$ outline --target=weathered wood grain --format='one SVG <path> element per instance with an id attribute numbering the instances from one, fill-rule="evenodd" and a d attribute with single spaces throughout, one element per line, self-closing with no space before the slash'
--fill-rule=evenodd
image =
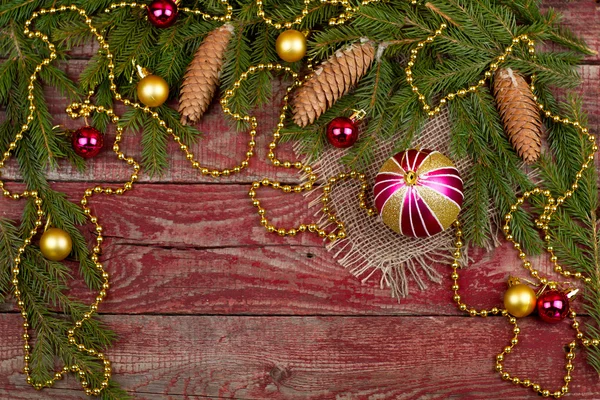
<path id="1" fill-rule="evenodd" d="M 234 317 L 107 316 L 103 318 L 121 337 L 109 353 L 112 357 L 117 381 L 143 398 L 147 394 L 169 396 L 203 395 L 222 398 L 275 399 L 339 398 L 346 399 L 436 399 L 459 398 L 480 399 L 537 398 L 533 393 L 502 381 L 493 370 L 495 356 L 511 337 L 511 328 L 504 318 L 496 317 L 482 320 L 465 317 L 348 317 L 344 318 L 310 317 Z M 527 377 L 555 390 L 563 384 L 565 344 L 573 337 L 567 322 L 551 326 L 531 318 L 521 322 L 522 333 L 519 347 L 507 358 L 506 369 L 521 377 Z M 8 335 L 0 359 L 0 387 L 10 390 L 21 388 L 32 393 L 23 383 L 18 314 L 0 314 L 0 330 Z M 599 398 L 598 376 L 585 364 L 583 354 L 579 352 L 576 359 L 572 391 L 578 399 Z M 71 376 L 60 388 L 76 386 Z"/>
<path id="2" fill-rule="evenodd" d="M 283 315 L 460 315 L 452 301 L 447 265 L 439 265 L 437 269 L 445 275 L 442 284 L 428 283 L 427 291 L 419 291 L 415 283 L 411 282 L 411 296 L 399 302 L 391 297 L 389 289 L 380 287 L 376 276 L 365 284 L 355 278 L 337 264 L 326 251 L 319 247 L 271 246 L 203 249 L 168 249 L 149 246 L 121 245 L 113 241 L 105 265 L 112 276 L 110 293 L 100 309 L 100 313 L 133 314 L 150 314 Z M 501 306 L 508 274 L 524 276 L 516 260 L 505 256 L 501 251 L 510 251 L 507 246 L 490 255 L 479 255 L 477 261 L 464 270 L 460 282 L 464 290 L 463 298 L 471 305 L 479 307 Z M 79 279 L 71 283 L 71 295 L 89 302 L 92 296 Z M 3 309 L 15 309 L 12 302 Z M 574 307 L 581 309 L 579 302 Z"/>
<path id="3" fill-rule="evenodd" d="M 244 185 L 209 185 L 139 184 L 137 189 L 122 197 L 107 197 L 91 205 L 103 225 L 106 239 L 103 259 L 112 276 L 112 290 L 101 311 L 111 313 L 130 313 L 306 315 L 397 314 L 441 315 L 456 314 L 449 289 L 448 266 L 442 264 L 437 268 L 446 278 L 442 286 L 429 282 L 427 292 L 419 292 L 415 281 L 411 282 L 413 295 L 398 304 L 387 288 L 380 289 L 377 274 L 365 284 L 352 276 L 335 262 L 331 254 L 325 250 L 321 240 L 313 235 L 301 235 L 294 238 L 283 238 L 266 232 L 257 222 Z M 517 255 L 508 245 L 491 253 L 479 251 L 472 254 L 473 262 L 465 271 L 460 284 L 468 290 L 465 300 L 481 306 L 491 307 L 499 304 L 509 274 L 519 275 L 520 267 Z M 300 220 L 311 215 L 301 196 L 266 190 L 265 204 L 278 221 Z M 74 200 L 86 188 L 83 183 L 62 183 L 55 186 Z M 0 216 L 18 220 L 23 205 L 16 202 L 4 202 L 9 206 L 0 212 Z M 89 295 L 81 281 L 73 281 L 74 296 L 88 299 Z M 540 260 L 541 271 L 552 271 L 551 265 Z M 299 196 L 297 204 L 288 200 Z"/>
<path id="4" fill-rule="evenodd" d="M 90 399 L 79 390 L 75 388 L 71 389 L 60 389 L 52 388 L 39 392 L 33 392 L 20 386 L 6 389 L 0 387 L 0 398 L 10 400 L 38 400 L 59 399 L 63 400 Z M 186 400 L 209 399 L 219 399 L 215 396 L 177 395 L 152 394 L 140 392 L 130 392 L 129 395 L 137 400 Z"/>

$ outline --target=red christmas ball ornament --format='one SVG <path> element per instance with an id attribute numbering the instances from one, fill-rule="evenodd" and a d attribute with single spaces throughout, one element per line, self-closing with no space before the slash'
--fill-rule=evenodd
<path id="1" fill-rule="evenodd" d="M 72 136 L 72 144 L 75 151 L 81 157 L 88 159 L 97 155 L 101 150 L 103 146 L 103 135 L 96 129 L 90 126 L 86 126 L 75 131 Z"/>
<path id="2" fill-rule="evenodd" d="M 176 20 L 178 12 L 178 8 L 176 3 L 172 0 L 154 0 L 147 8 L 148 18 L 151 23 L 155 26 L 159 28 L 167 28 L 174 24 Z"/>
<path id="3" fill-rule="evenodd" d="M 346 148 L 352 146 L 357 141 L 359 132 L 356 121 L 351 118 L 345 117 L 336 117 L 327 125 L 327 138 L 330 144 L 338 148 Z"/>
<path id="4" fill-rule="evenodd" d="M 557 290 L 548 290 L 540 295 L 537 301 L 537 310 L 540 317 L 543 321 L 550 323 L 556 323 L 562 321 L 567 315 L 569 311 L 569 300 L 566 294 Z"/>

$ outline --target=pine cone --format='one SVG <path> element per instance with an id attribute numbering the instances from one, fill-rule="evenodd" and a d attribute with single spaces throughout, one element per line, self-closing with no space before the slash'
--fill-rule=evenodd
<path id="1" fill-rule="evenodd" d="M 294 122 L 301 127 L 311 124 L 340 98 L 348 92 L 368 70 L 375 57 L 375 48 L 373 42 L 368 41 L 363 43 L 356 43 L 343 50 L 338 51 L 315 70 L 313 75 L 296 92 L 291 100 L 291 104 Z"/>
<path id="2" fill-rule="evenodd" d="M 528 164 L 534 163 L 538 158 L 541 152 L 542 121 L 540 113 L 532 92 L 528 84 L 522 76 L 511 69 L 498 69 L 494 76 L 493 90 L 497 105 L 509 140 L 521 158 Z"/>
<path id="3" fill-rule="evenodd" d="M 220 75 L 224 60 L 224 56 L 229 42 L 233 34 L 233 26 L 230 24 L 225 24 L 209 33 L 199 47 L 185 74 L 181 89 L 179 109 L 182 124 L 194 123 L 199 121 L 207 109 L 211 102 L 219 82 Z"/>

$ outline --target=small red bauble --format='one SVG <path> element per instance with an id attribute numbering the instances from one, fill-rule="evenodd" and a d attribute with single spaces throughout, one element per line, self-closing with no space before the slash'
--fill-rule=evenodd
<path id="1" fill-rule="evenodd" d="M 174 24 L 175 20 L 176 21 L 178 10 L 177 4 L 172 0 L 154 0 L 147 8 L 148 18 L 151 23 L 155 26 L 159 28 L 167 28 Z"/>
<path id="2" fill-rule="evenodd" d="M 337 117 L 331 121 L 327 127 L 327 138 L 330 144 L 338 148 L 346 148 L 351 146 L 358 140 L 358 129 L 356 121 L 346 117 Z"/>
<path id="3" fill-rule="evenodd" d="M 567 315 L 569 311 L 569 301 L 566 294 L 557 290 L 548 290 L 540 295 L 537 301 L 537 310 L 540 317 L 544 322 L 555 323 L 562 321 Z"/>
<path id="4" fill-rule="evenodd" d="M 103 146 L 103 135 L 96 129 L 90 126 L 86 126 L 79 129 L 72 134 L 72 144 L 75 151 L 81 157 L 88 159 L 97 155 L 101 150 Z"/>

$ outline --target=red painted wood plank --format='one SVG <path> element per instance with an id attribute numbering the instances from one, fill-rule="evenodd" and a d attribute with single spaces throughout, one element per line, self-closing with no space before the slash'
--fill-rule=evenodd
<path id="1" fill-rule="evenodd" d="M 259 120 L 259 125 L 255 155 L 251 161 L 250 168 L 239 174 L 217 179 L 202 176 L 197 170 L 192 169 L 182 152 L 171 141 L 168 149 L 170 164 L 163 176 L 150 178 L 142 170 L 140 182 L 163 182 L 186 183 L 206 182 L 215 183 L 249 182 L 267 177 L 287 181 L 298 181 L 298 174 L 294 171 L 273 167 L 266 159 L 268 143 L 271 141 L 273 129 L 277 122 L 280 101 L 275 100 L 272 105 L 264 107 L 256 114 Z M 200 128 L 206 135 L 191 148 L 199 161 L 211 167 L 226 168 L 236 165 L 246 152 L 248 137 L 245 132 L 235 132 L 221 112 L 219 104 L 214 104 L 203 120 Z M 60 169 L 48 172 L 48 179 L 59 181 L 84 181 L 119 182 L 127 180 L 131 170 L 125 163 L 118 161 L 108 144 L 105 151 L 88 162 L 88 172 L 81 174 L 66 162 L 60 162 Z M 596 133 L 600 127 L 600 105 L 598 101 L 597 90 L 600 85 L 600 65 L 583 65 L 580 70 L 584 83 L 577 91 L 583 97 L 585 110 L 589 113 L 589 128 Z M 83 125 L 83 120 L 73 121 L 65 114 L 66 100 L 55 93 L 49 91 L 48 98 L 50 111 L 55 117 L 54 123 L 74 129 Z M 140 144 L 141 134 L 126 133 L 122 143 L 122 149 L 128 154 L 139 160 L 141 152 Z M 296 160 L 291 148 L 291 144 L 284 144 L 278 150 L 278 156 L 283 159 Z M 19 175 L 14 160 L 9 162 L 3 176 L 10 179 L 17 179 Z M 69 65 L 70 74 L 77 75 L 86 63 L 80 60 L 74 60 Z M 112 127 L 107 133 L 108 143 L 115 139 Z"/>
<path id="2" fill-rule="evenodd" d="M 449 289 L 449 267 L 441 264 L 438 269 L 445 277 L 443 286 L 431 283 L 427 292 L 419 292 L 415 282 L 411 282 L 413 295 L 398 305 L 396 299 L 391 299 L 389 290 L 379 288 L 378 274 L 364 284 L 337 264 L 325 249 L 321 240 L 312 235 L 283 238 L 266 232 L 258 224 L 244 185 L 181 185 L 139 184 L 137 189 L 120 198 L 107 196 L 101 203 L 91 203 L 103 226 L 106 239 L 103 260 L 113 276 L 112 289 L 101 311 L 112 313 L 257 314 L 347 315 L 352 314 L 456 314 Z M 508 274 L 523 275 L 516 252 L 506 246 L 489 253 L 479 251 L 472 254 L 473 262 L 464 272 L 461 286 L 468 289 L 465 300 L 481 306 L 492 307 L 500 304 Z M 307 207 L 285 200 L 292 197 L 279 192 L 266 191 L 265 205 L 271 207 L 273 215 L 286 216 L 275 219 L 286 221 L 296 220 L 309 215 Z M 19 218 L 22 203 L 3 201 L 7 208 L 0 212 L 1 217 Z M 80 183 L 63 183 L 55 186 L 73 198 L 86 187 Z M 81 281 L 73 281 L 74 296 L 89 298 Z M 553 267 L 540 260 L 540 269 L 549 273 Z"/>
<path id="3" fill-rule="evenodd" d="M 122 196 L 93 196 L 89 202 L 93 212 L 98 217 L 107 238 L 121 238 L 141 244 L 152 244 L 182 248 L 189 247 L 229 247 L 259 245 L 267 243 L 275 244 L 320 245 L 324 242 L 314 234 L 305 234 L 292 238 L 282 238 L 275 234 L 268 233 L 259 223 L 260 219 L 248 196 L 249 184 L 226 184 L 212 185 L 136 184 L 133 189 Z M 308 203 L 302 194 L 288 194 L 269 188 L 262 188 L 258 190 L 262 205 L 269 211 L 268 217 L 276 224 L 288 227 L 295 226 L 302 222 L 309 223 L 317 221 L 308 208 Z M 83 183 L 56 183 L 53 188 L 67 194 L 69 199 L 78 203 L 85 189 L 104 182 Z M 1 199 L 0 216 L 18 219 L 25 203 Z M 21 188 L 22 184 L 13 184 L 12 188 Z"/>
<path id="4" fill-rule="evenodd" d="M 112 356 L 116 380 L 133 393 L 172 395 L 205 395 L 225 398 L 272 399 L 345 398 L 409 399 L 416 398 L 443 399 L 454 397 L 474 399 L 538 398 L 533 393 L 502 381 L 493 370 L 495 356 L 512 336 L 511 327 L 504 318 L 473 319 L 466 317 L 357 317 L 337 318 L 293 317 L 184 317 L 158 316 L 108 316 L 103 319 L 118 332 L 120 338 L 115 347 L 107 353 Z M 567 322 L 550 326 L 532 318 L 519 323 L 522 330 L 519 347 L 506 359 L 505 368 L 521 378 L 527 377 L 555 390 L 561 386 L 564 372 L 564 345 L 573 338 Z M 18 314 L 0 314 L 0 330 L 8 335 L 0 355 L 0 386 L 8 390 L 22 389 L 34 393 L 23 384 L 19 319 Z M 574 399 L 592 399 L 600 396 L 597 374 L 585 363 L 583 354 L 578 352 L 575 362 L 574 381 L 571 387 Z M 58 384 L 60 388 L 75 388 L 74 378 Z"/>
<path id="5" fill-rule="evenodd" d="M 151 178 L 142 172 L 140 181 L 165 182 L 249 182 L 266 177 L 283 180 L 298 180 L 297 175 L 294 171 L 273 167 L 266 157 L 268 144 L 272 141 L 272 133 L 278 121 L 283 90 L 283 82 L 274 81 L 274 89 L 275 97 L 272 105 L 257 110 L 255 114 L 259 121 L 258 134 L 256 140 L 255 155 L 250 162 L 250 167 L 242 173 L 217 180 L 210 177 L 204 177 L 198 170 L 192 169 L 190 163 L 171 139 L 168 148 L 170 164 L 164 175 Z M 232 125 L 232 120 L 223 114 L 217 98 L 197 128 L 205 134 L 198 142 L 190 147 L 197 159 L 203 166 L 221 169 L 232 168 L 244 159 L 250 137 L 245 131 L 237 132 Z M 61 163 L 59 170 L 49 172 L 48 176 L 50 180 L 73 181 L 89 180 L 122 181 L 128 178 L 131 170 L 128 165 L 118 160 L 111 150 L 115 132 L 111 125 L 107 133 L 107 140 L 103 152 L 88 163 L 89 169 L 87 173 L 81 174 L 66 162 Z M 56 91 L 50 88 L 45 92 L 49 111 L 54 117 L 53 123 L 74 130 L 84 125 L 83 119 L 73 120 L 64 112 L 69 102 Z M 120 149 L 137 160 L 141 160 L 141 132 L 126 131 Z M 86 60 L 71 60 L 64 68 L 70 78 L 76 80 L 87 64 Z M 297 160 L 291 149 L 291 144 L 284 144 L 277 150 L 278 158 L 287 160 Z M 8 178 L 15 178 L 19 176 L 13 160 L 2 174 Z M 116 111 L 120 116 L 125 112 L 126 108 L 120 105 Z M 171 108 L 177 108 L 177 104 L 171 104 Z"/>
<path id="6" fill-rule="evenodd" d="M 121 246 L 113 242 L 113 248 L 106 257 L 106 267 L 112 276 L 110 294 L 100 308 L 100 313 L 137 314 L 143 313 L 241 315 L 460 315 L 452 301 L 447 265 L 439 265 L 437 269 L 445 275 L 442 284 L 428 283 L 427 291 L 419 291 L 415 283 L 411 282 L 411 295 L 400 302 L 390 297 L 390 289 L 380 287 L 376 276 L 365 284 L 352 276 L 338 265 L 324 249 L 286 246 L 243 247 L 199 250 L 191 249 L 166 249 L 149 246 Z M 465 289 L 463 297 L 468 304 L 479 307 L 501 307 L 508 274 L 523 275 L 516 260 L 508 259 L 502 254 L 509 248 L 503 248 L 491 255 L 478 255 L 478 261 L 463 272 L 460 284 Z M 92 300 L 92 296 L 79 279 L 70 283 L 73 289 L 70 295 L 88 302 Z M 14 309 L 14 301 L 0 309 Z M 581 305 L 577 302 L 574 307 L 581 310 Z"/>
<path id="7" fill-rule="evenodd" d="M 51 399 L 72 400 L 91 399 L 88 396 L 81 394 L 81 391 L 76 389 L 60 389 L 52 388 L 39 392 L 32 392 L 26 388 L 17 385 L 15 388 L 0 388 L 0 398 L 8 400 L 47 400 Z M 131 392 L 128 394 L 137 400 L 187 400 L 214 399 L 219 398 L 214 396 L 177 395 L 152 394 L 140 392 Z"/>

